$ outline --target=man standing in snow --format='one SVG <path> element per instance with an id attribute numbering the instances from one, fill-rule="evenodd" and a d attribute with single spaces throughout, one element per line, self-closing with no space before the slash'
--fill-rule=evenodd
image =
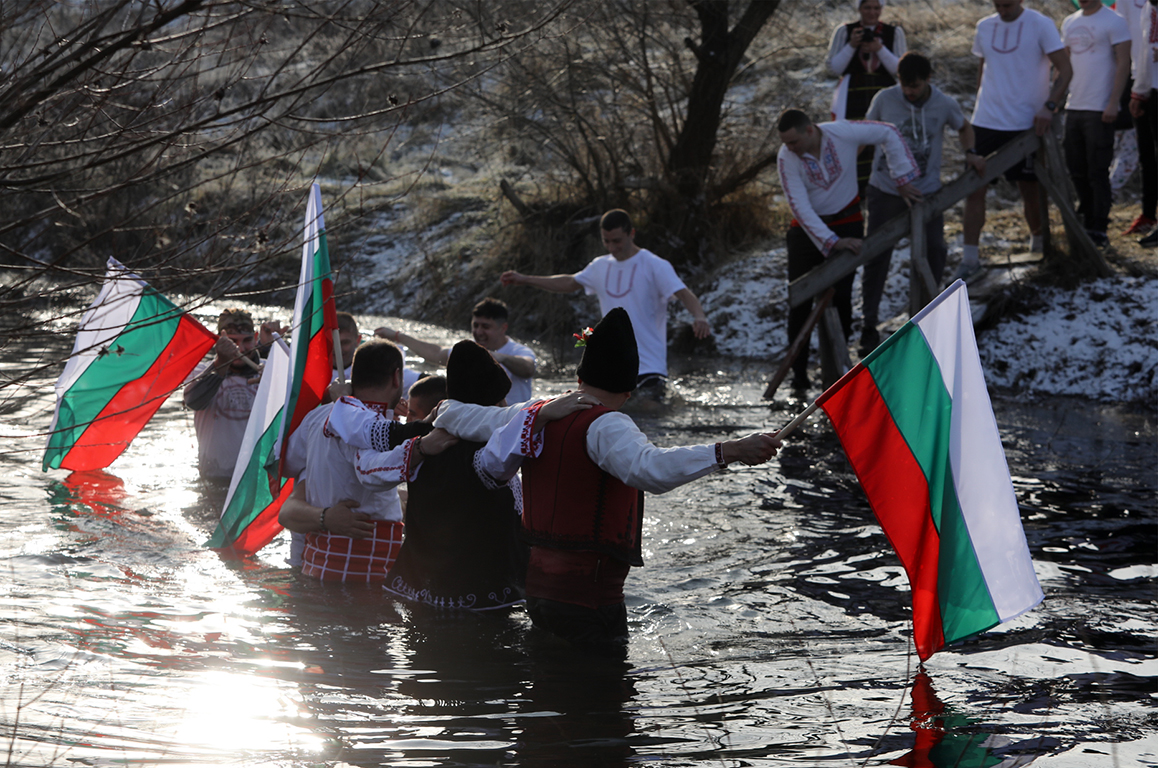
<path id="1" fill-rule="evenodd" d="M 1052 20 L 1036 11 L 1022 8 L 1022 0 L 994 0 L 995 13 L 978 21 L 972 51 L 980 59 L 979 86 L 972 122 L 975 130 L 977 151 L 986 157 L 1027 129 L 1034 128 L 1038 135 L 1044 135 L 1069 84 L 1072 74 L 1068 56 Z M 986 187 L 982 187 L 966 199 L 963 218 L 964 251 L 957 277 L 967 277 L 980 270 L 979 239 L 985 220 Z M 1042 224 L 1039 205 L 1039 187 L 1030 162 L 1024 160 L 1007 171 L 1004 177 L 1017 183 L 1023 200 L 1024 215 L 1032 236 L 1031 251 L 1040 251 Z M 1051 65 L 1057 71 L 1051 87 L 1050 81 Z"/>
<path id="2" fill-rule="evenodd" d="M 923 194 L 912 183 L 921 173 L 896 127 L 885 123 L 854 121 L 838 121 L 815 125 L 805 113 L 792 108 L 781 115 L 778 125 L 782 145 L 778 151 L 777 164 L 781 184 L 794 217 L 786 235 L 789 283 L 818 266 L 833 252 L 843 250 L 859 253 L 862 244 L 863 222 L 857 191 L 856 159 L 859 146 L 880 146 L 884 151 L 889 177 L 898 195 L 906 201 L 920 200 Z M 836 283 L 835 303 L 846 339 L 852 334 L 851 298 L 853 274 Z M 811 311 L 812 300 L 790 310 L 788 320 L 789 345 L 802 332 Z M 808 387 L 808 350 L 806 344 L 793 364 L 793 389 L 803 390 Z"/>
<path id="3" fill-rule="evenodd" d="M 921 176 L 912 183 L 924 196 L 932 195 L 941 189 L 941 175 L 943 128 L 947 125 L 957 132 L 967 165 L 984 176 L 985 160 L 974 148 L 974 132 L 957 102 L 929 83 L 933 67 L 928 58 L 916 52 L 908 52 L 900 60 L 897 67 L 900 84 L 881 91 L 874 98 L 867 113 L 867 120 L 894 124 L 900 131 L 921 170 Z M 865 265 L 862 280 L 863 322 L 859 353 L 863 360 L 879 343 L 880 337 L 877 330 L 879 306 L 887 278 L 892 254 L 891 250 Z M 875 164 L 867 191 L 868 235 L 880 229 L 887 221 L 907 211 L 908 202 L 899 195 L 884 158 L 880 158 Z M 943 214 L 938 212 L 926 224 L 926 258 L 935 281 L 940 281 L 947 255 L 943 226 Z"/>
<path id="4" fill-rule="evenodd" d="M 594 260 L 580 273 L 548 276 L 524 275 L 512 270 L 502 273 L 502 285 L 527 285 L 551 292 L 568 293 L 583 289 L 599 298 L 601 315 L 606 315 L 614 307 L 623 307 L 630 317 L 639 343 L 640 371 L 638 387 L 657 399 L 662 397 L 666 388 L 667 366 L 667 304 L 673 298 L 678 299 L 693 316 L 693 333 L 699 340 L 711 336 L 711 329 L 699 300 L 682 282 L 669 262 L 634 243 L 636 230 L 627 211 L 616 209 L 605 213 L 600 222 L 603 245 L 609 253 Z"/>
<path id="5" fill-rule="evenodd" d="M 1141 10 L 1141 25 L 1143 45 L 1133 52 L 1134 85 L 1131 92 L 1130 111 L 1135 120 L 1147 123 L 1150 129 L 1150 138 L 1158 156 L 1158 0 L 1149 0 L 1148 4 Z M 1138 242 L 1145 247 L 1158 247 L 1158 227 Z M 1142 140 L 1141 133 L 1138 140 Z"/>
<path id="6" fill-rule="evenodd" d="M 1108 245 L 1107 232 L 1112 195 L 1109 174 L 1114 148 L 1114 125 L 1118 116 L 1120 100 L 1129 75 L 1130 55 L 1130 30 L 1124 19 L 1097 0 L 1078 0 L 1081 10 L 1067 17 L 1062 24 L 1062 37 L 1068 52 L 1073 73 L 1066 105 L 1064 145 L 1066 164 L 1078 194 L 1080 215 L 1091 239 L 1099 248 Z"/>

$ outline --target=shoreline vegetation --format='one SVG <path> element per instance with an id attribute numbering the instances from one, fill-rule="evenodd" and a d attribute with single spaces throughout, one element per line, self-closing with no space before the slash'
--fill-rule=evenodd
<path id="1" fill-rule="evenodd" d="M 835 81 L 823 65 L 830 31 L 852 14 L 848 2 L 721 3 L 699 14 L 682 4 L 636 3 L 631 9 L 567 0 L 543 7 L 507 0 L 470 12 L 455 4 L 279 3 L 268 9 L 188 0 L 148 6 L 110 2 L 73 9 L 44 1 L 0 11 L 3 32 L 0 167 L 7 222 L 0 230 L 0 296 L 7 339 L 60 332 L 78 319 L 110 253 L 191 311 L 231 302 L 292 305 L 305 195 L 311 181 L 321 182 L 339 308 L 457 327 L 477 300 L 492 294 L 513 306 L 512 336 L 537 341 L 558 365 L 567 365 L 570 333 L 589 318 L 593 304 L 580 294 L 561 297 L 498 285 L 504 268 L 540 275 L 576 271 L 600 252 L 596 221 L 605 208 L 626 207 L 638 221 L 638 243 L 668 258 L 704 302 L 717 335 L 697 345 L 672 312 L 673 348 L 682 354 L 774 359 L 781 351 L 786 306 L 774 272 L 789 214 L 774 171 L 776 114 L 791 105 L 824 117 Z M 1126 364 L 1135 386 L 1057 392 L 1156 406 L 1152 290 L 1158 259 L 1121 234 L 1137 211 L 1137 173 L 1117 196 L 1106 257 L 1118 276 L 1092 289 L 1040 270 L 1008 289 L 1004 316 L 1031 323 L 1045 296 L 1134 295 L 1144 306 L 1125 326 L 1098 334 L 1076 326 L 1073 345 L 1087 338 L 1103 348 L 1105 334 L 1143 346 Z M 893 0 L 882 18 L 905 27 L 910 47 L 931 56 L 936 84 L 972 111 L 977 69 L 970 51 L 974 23 L 993 9 L 984 0 Z M 1003 181 L 991 189 L 982 259 L 1019 252 L 1027 238 L 1015 190 Z M 716 32 L 760 23 L 743 50 L 729 49 L 731 73 L 708 72 Z M 691 151 L 704 78 L 723 77 L 716 125 Z M 960 207 L 946 212 L 951 274 L 960 253 Z M 1048 382 L 1001 371 L 1002 386 L 1051 395 Z M 1031 4 L 1060 23 L 1073 3 L 1043 0 Z M 945 140 L 945 172 L 961 166 L 957 142 Z M 1086 378 L 1124 365 L 1110 358 L 1092 366 Z M 1054 211 L 1055 243 L 1066 240 Z M 893 269 L 908 272 L 898 249 Z M 746 285 L 727 286 L 747 269 Z"/>

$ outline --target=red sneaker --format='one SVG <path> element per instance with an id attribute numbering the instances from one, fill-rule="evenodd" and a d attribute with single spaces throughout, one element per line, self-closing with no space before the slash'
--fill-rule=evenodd
<path id="1" fill-rule="evenodd" d="M 1132 224 L 1123 234 L 1126 235 L 1143 234 L 1147 233 L 1155 227 L 1158 223 L 1155 219 L 1144 215 L 1139 215 Z"/>

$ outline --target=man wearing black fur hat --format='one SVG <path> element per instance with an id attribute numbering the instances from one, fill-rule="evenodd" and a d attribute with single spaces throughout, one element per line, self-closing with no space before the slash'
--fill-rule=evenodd
<path id="1" fill-rule="evenodd" d="M 526 582 L 527 610 L 534 624 L 587 650 L 621 659 L 626 653 L 628 638 L 623 586 L 631 566 L 641 566 L 642 492 L 662 493 L 719 470 L 736 461 L 751 465 L 767 462 L 781 444 L 768 434 L 756 434 L 737 441 L 662 449 L 652 445 L 629 417 L 619 412 L 635 387 L 640 362 L 630 318 L 621 307 L 611 310 L 591 332 L 583 334 L 584 355 L 578 370 L 579 390 L 553 400 L 535 402 L 522 410 L 486 408 L 448 400 L 435 424 L 465 440 L 490 439 L 478 457 L 478 465 L 498 482 L 507 480 L 523 467 L 524 529 L 532 544 Z"/>

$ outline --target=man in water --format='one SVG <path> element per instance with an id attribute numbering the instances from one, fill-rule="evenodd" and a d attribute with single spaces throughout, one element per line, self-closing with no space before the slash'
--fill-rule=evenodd
<path id="1" fill-rule="evenodd" d="M 629 416 L 620 412 L 636 385 L 640 361 L 631 321 L 625 309 L 614 307 L 586 338 L 577 391 L 551 401 L 538 401 L 525 408 L 489 408 L 447 400 L 435 424 L 466 440 L 489 440 L 475 462 L 498 483 L 508 481 L 522 467 L 524 509 L 523 526 L 532 544 L 526 580 L 527 610 L 534 624 L 584 649 L 619 659 L 626 655 L 628 638 L 624 583 L 631 566 L 642 566 L 642 492 L 662 493 L 738 462 L 751 465 L 769 461 L 781 444 L 767 433 L 721 443 L 661 449 L 651 444 Z"/>
<path id="2" fill-rule="evenodd" d="M 624 210 L 616 209 L 605 213 L 600 223 L 603 244 L 609 253 L 596 259 L 579 273 L 548 276 L 525 275 L 512 270 L 501 275 L 502 285 L 527 285 L 551 292 L 568 293 L 583 289 L 599 298 L 601 316 L 616 307 L 623 307 L 630 317 L 639 341 L 640 375 L 638 385 L 642 390 L 649 390 L 657 397 L 662 397 L 666 388 L 667 366 L 667 304 L 674 298 L 679 300 L 692 315 L 694 335 L 701 340 L 712 333 L 706 315 L 698 299 L 677 276 L 671 264 L 648 250 L 638 247 L 634 241 L 636 231 L 628 214 Z"/>
<path id="3" fill-rule="evenodd" d="M 477 303 L 472 310 L 471 334 L 476 342 L 487 349 L 508 374 L 512 384 L 510 398 L 511 402 L 521 402 L 531 399 L 536 363 L 535 354 L 530 348 L 516 342 L 507 336 L 509 312 L 507 305 L 498 299 L 488 298 Z M 381 327 L 375 330 L 376 336 L 407 346 L 432 364 L 446 366 L 451 350 L 386 327 Z"/>
<path id="4" fill-rule="evenodd" d="M 232 476 L 248 419 L 257 393 L 260 365 L 259 341 L 250 312 L 239 308 L 223 310 L 218 319 L 219 338 L 214 348 L 216 354 L 213 362 L 203 362 L 195 369 L 190 383 L 185 386 L 183 397 L 185 406 L 194 411 L 194 426 L 198 441 L 198 467 L 202 478 L 228 481 Z M 260 342 L 265 347 L 272 341 L 272 334 L 281 330 L 279 323 L 263 323 Z"/>
<path id="5" fill-rule="evenodd" d="M 352 395 L 339 399 L 339 404 L 375 415 L 375 432 L 384 450 L 364 452 L 337 438 L 329 423 L 338 404 L 324 404 L 308 413 L 290 439 L 284 471 L 300 482 L 279 513 L 279 522 L 294 533 L 304 534 L 300 563 L 303 575 L 326 581 L 367 583 L 383 581 L 402 544 L 403 515 L 397 487 L 421 462 L 425 455 L 436 453 L 457 441 L 445 433 L 432 435 L 423 450 L 417 436 L 430 431 L 430 424 L 401 425 L 392 418 L 402 393 L 402 353 L 394 344 L 378 339 L 360 346 L 354 356 L 350 383 Z M 297 552 L 291 554 L 291 564 L 297 564 Z"/>

